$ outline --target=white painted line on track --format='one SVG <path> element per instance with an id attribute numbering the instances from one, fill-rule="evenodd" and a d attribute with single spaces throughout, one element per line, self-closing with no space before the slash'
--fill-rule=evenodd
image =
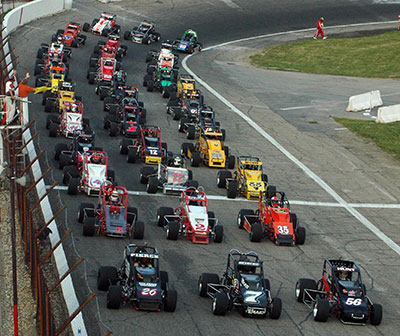
<path id="1" fill-rule="evenodd" d="M 380 239 L 397 254 L 400 255 L 400 246 L 387 236 L 369 220 L 348 203 L 337 193 L 321 178 L 299 160 L 279 143 L 255 122 L 232 104 L 228 100 L 215 90 L 203 80 L 196 75 L 187 65 L 187 60 L 195 54 L 187 55 L 182 61 L 182 65 L 185 70 L 194 77 L 197 82 L 208 90 L 212 94 L 235 113 L 243 119 L 253 128 L 298 167 L 333 198 L 353 216 Z M 203 52 L 236 43 L 276 36 L 294 34 L 309 31 L 315 31 L 315 29 L 313 28 L 301 30 L 276 33 L 250 37 L 227 42 L 209 47 L 203 49 Z M 390 21 L 388 22 L 379 22 L 345 25 L 330 27 L 333 28 L 344 28 L 376 25 L 397 22 L 395 21 Z"/>
<path id="2" fill-rule="evenodd" d="M 314 106 L 298 106 L 296 107 L 292 107 L 280 108 L 280 110 L 285 111 L 293 110 L 304 109 L 311 108 Z"/>
<path id="3" fill-rule="evenodd" d="M 241 7 L 233 2 L 234 1 L 228 0 L 219 0 L 224 3 L 228 6 L 228 7 L 236 9 L 241 9 Z"/>
<path id="4" fill-rule="evenodd" d="M 291 200 L 289 204 L 296 205 L 312 206 L 329 207 L 340 207 L 342 208 L 346 206 L 339 203 L 333 202 L 315 202 L 311 201 Z M 400 204 L 384 204 L 362 203 L 349 203 L 348 205 L 352 207 L 366 208 L 389 209 L 400 209 Z M 240 198 L 230 199 L 225 196 L 215 195 L 206 195 L 209 200 L 223 201 L 238 202 L 250 202 L 254 203 L 259 201 L 257 200 L 249 200 L 244 198 Z M 177 195 L 164 194 L 162 193 L 150 194 L 145 191 L 133 191 L 127 190 L 128 195 L 136 196 L 157 197 L 172 197 L 176 198 Z M 59 185 L 53 188 L 57 190 L 67 191 L 68 187 L 66 186 L 59 186 Z M 46 187 L 48 190 L 51 186 L 47 185 Z"/>

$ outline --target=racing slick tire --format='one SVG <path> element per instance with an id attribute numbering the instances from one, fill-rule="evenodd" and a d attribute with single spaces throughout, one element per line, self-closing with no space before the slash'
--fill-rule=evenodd
<path id="1" fill-rule="evenodd" d="M 228 178 L 232 178 L 232 174 L 230 171 L 224 170 L 219 170 L 217 174 L 217 178 L 216 182 L 218 187 L 221 188 L 226 188 L 226 179 Z"/>
<path id="2" fill-rule="evenodd" d="M 93 236 L 95 233 L 95 224 L 96 218 L 94 217 L 85 217 L 83 224 L 83 235 L 86 236 Z"/>
<path id="3" fill-rule="evenodd" d="M 168 147 L 167 143 L 163 142 L 162 141 L 161 146 L 165 151 L 166 152 L 168 152 Z"/>
<path id="4" fill-rule="evenodd" d="M 111 285 L 108 290 L 107 297 L 107 308 L 112 309 L 119 309 L 121 304 L 122 298 L 122 287 L 119 285 Z"/>
<path id="5" fill-rule="evenodd" d="M 74 177 L 70 178 L 68 182 L 68 186 L 67 193 L 70 195 L 76 195 L 78 191 L 78 189 L 80 182 L 80 178 L 76 177 L 77 178 Z"/>
<path id="6" fill-rule="evenodd" d="M 90 84 L 94 84 L 95 77 L 95 73 L 91 72 L 89 74 L 88 83 Z"/>
<path id="7" fill-rule="evenodd" d="M 90 129 L 90 119 L 88 118 L 82 118 L 82 125 L 84 129 Z"/>
<path id="8" fill-rule="evenodd" d="M 305 278 L 300 278 L 296 283 L 295 291 L 295 295 L 297 302 L 305 303 L 304 302 L 305 294 L 305 290 L 308 289 L 313 290 L 317 290 L 317 285 L 315 281 L 316 280 Z M 312 298 L 315 299 L 316 293 L 310 292 Z M 308 299 L 311 300 L 311 298 Z"/>
<path id="9" fill-rule="evenodd" d="M 223 226 L 219 224 L 220 225 L 216 225 L 214 229 L 214 242 L 219 243 L 221 243 L 223 239 Z"/>
<path id="10" fill-rule="evenodd" d="M 164 86 L 162 89 L 162 97 L 165 98 L 169 98 L 169 88 Z"/>
<path id="11" fill-rule="evenodd" d="M 72 164 L 71 161 L 71 155 L 63 153 L 61 153 L 59 159 L 59 169 L 64 169 L 64 167 L 69 165 Z"/>
<path id="12" fill-rule="evenodd" d="M 147 85 L 147 90 L 148 92 L 152 92 L 154 89 L 154 81 L 150 79 L 146 81 Z"/>
<path id="13" fill-rule="evenodd" d="M 199 167 L 201 162 L 201 157 L 199 152 L 192 152 L 191 155 L 192 153 L 191 162 L 191 166 L 194 167 Z"/>
<path id="14" fill-rule="evenodd" d="M 152 53 L 153 52 L 148 52 L 146 56 L 146 60 L 145 58 L 146 63 L 150 62 L 153 58 Z"/>
<path id="15" fill-rule="evenodd" d="M 221 316 L 225 315 L 228 310 L 229 300 L 229 298 L 226 292 L 222 291 L 218 292 L 216 292 L 214 298 L 213 297 L 212 310 L 214 315 L 218 315 Z"/>
<path id="16" fill-rule="evenodd" d="M 115 137 L 118 133 L 118 124 L 114 122 L 110 122 L 109 132 L 109 136 L 111 137 Z"/>
<path id="17" fill-rule="evenodd" d="M 43 48 L 39 48 L 37 52 L 37 54 L 36 58 L 41 60 L 43 57 L 44 52 Z"/>
<path id="18" fill-rule="evenodd" d="M 225 141 L 226 137 L 226 130 L 225 129 L 221 129 L 222 137 L 222 141 Z"/>
<path id="19" fill-rule="evenodd" d="M 249 237 L 250 241 L 255 242 L 260 242 L 262 238 L 263 234 L 263 229 L 261 224 L 257 222 L 256 222 L 251 225 L 251 229 L 249 233 Z"/>
<path id="20" fill-rule="evenodd" d="M 153 167 L 149 166 L 142 166 L 140 170 L 140 183 L 143 184 L 147 184 L 149 180 L 149 175 L 152 175 L 156 173 L 155 169 Z"/>
<path id="21" fill-rule="evenodd" d="M 83 31 L 88 32 L 89 32 L 89 31 L 91 27 L 89 23 L 84 23 L 83 27 Z"/>
<path id="22" fill-rule="evenodd" d="M 196 180 L 190 180 L 187 182 L 187 186 L 188 188 L 192 187 L 196 189 L 199 187 L 199 182 Z"/>
<path id="23" fill-rule="evenodd" d="M 44 92 L 43 94 L 42 101 L 42 105 L 45 106 L 46 104 L 47 98 L 51 97 L 52 95 L 52 93 L 50 92 Z M 36 86 L 40 86 L 42 85 L 38 85 Z"/>
<path id="24" fill-rule="evenodd" d="M 174 211 L 173 208 L 169 207 L 160 207 L 157 212 L 156 221 L 157 222 L 157 226 L 161 227 L 165 226 L 166 222 L 164 216 L 169 215 L 174 215 Z"/>
<path id="25" fill-rule="evenodd" d="M 117 52 L 115 57 L 117 61 L 122 61 L 123 55 L 124 55 L 122 50 Z"/>
<path id="26" fill-rule="evenodd" d="M 166 296 L 164 306 L 164 310 L 167 312 L 174 312 L 176 308 L 177 300 L 177 291 L 175 290 L 169 290 L 166 292 Z"/>
<path id="27" fill-rule="evenodd" d="M 370 321 L 371 325 L 378 325 L 380 324 L 382 320 L 383 312 L 382 305 L 380 304 L 372 304 L 371 308 Z"/>
<path id="28" fill-rule="evenodd" d="M 269 317 L 272 319 L 279 319 L 281 314 L 282 308 L 282 302 L 280 298 L 276 297 L 272 299 L 271 306 L 269 310 Z"/>
<path id="29" fill-rule="evenodd" d="M 54 159 L 58 161 L 59 159 L 60 161 L 60 156 L 63 150 L 68 150 L 68 145 L 63 143 L 57 143 L 55 147 Z"/>
<path id="30" fill-rule="evenodd" d="M 291 224 L 292 223 L 294 231 L 295 230 L 296 230 L 298 223 L 297 215 L 294 213 L 289 212 L 291 213 L 289 213 L 290 219 Z"/>
<path id="31" fill-rule="evenodd" d="M 127 155 L 129 150 L 128 146 L 132 145 L 132 140 L 128 139 L 121 139 L 120 144 L 120 154 L 126 155 L 126 153 Z"/>
<path id="32" fill-rule="evenodd" d="M 108 89 L 106 88 L 100 88 L 99 93 L 100 100 L 104 100 L 108 95 Z"/>
<path id="33" fill-rule="evenodd" d="M 124 40 L 129 40 L 131 36 L 131 33 L 129 31 L 125 31 L 123 36 Z"/>
<path id="34" fill-rule="evenodd" d="M 54 100 L 50 99 L 47 99 L 45 103 L 45 112 L 52 112 L 54 108 L 55 103 Z"/>
<path id="35" fill-rule="evenodd" d="M 187 128 L 186 134 L 186 138 L 189 140 L 193 140 L 195 139 L 196 131 L 195 126 L 191 125 Z"/>
<path id="36" fill-rule="evenodd" d="M 187 157 L 188 152 L 188 148 L 189 149 L 193 148 L 193 144 L 189 143 L 182 143 L 181 146 L 181 155 L 184 155 L 182 156 Z"/>
<path id="37" fill-rule="evenodd" d="M 176 221 L 172 221 L 168 223 L 167 228 L 167 239 L 170 240 L 177 240 L 179 233 L 180 224 Z"/>
<path id="38" fill-rule="evenodd" d="M 114 32 L 115 34 L 119 34 L 121 29 L 120 25 L 116 24 L 114 26 Z"/>
<path id="39" fill-rule="evenodd" d="M 174 108 L 173 111 L 173 120 L 180 120 L 182 117 L 182 112 L 180 108 Z"/>
<path id="40" fill-rule="evenodd" d="M 238 191 L 237 192 L 238 187 L 238 183 L 237 180 L 231 180 L 233 181 L 229 181 L 229 183 L 227 185 L 227 197 L 232 199 L 236 198 Z"/>
<path id="41" fill-rule="evenodd" d="M 35 76 L 39 75 L 42 71 L 42 67 L 38 65 L 36 65 L 34 69 L 34 74 Z"/>
<path id="42" fill-rule="evenodd" d="M 208 284 L 219 284 L 219 277 L 217 274 L 211 273 L 202 273 L 198 281 L 198 290 L 199 296 L 203 297 L 207 297 L 207 290 Z"/>
<path id="43" fill-rule="evenodd" d="M 104 28 L 101 34 L 101 36 L 107 37 L 109 35 L 110 31 L 110 29 L 106 28 Z"/>
<path id="44" fill-rule="evenodd" d="M 78 43 L 77 39 L 73 39 L 71 43 L 71 46 L 75 48 L 77 48 L 78 47 Z"/>
<path id="45" fill-rule="evenodd" d="M 236 166 L 235 165 L 236 160 L 234 155 L 229 155 L 229 157 L 228 157 L 226 165 L 227 165 L 227 169 L 232 169 Z"/>
<path id="46" fill-rule="evenodd" d="M 185 131 L 185 124 L 190 122 L 190 119 L 185 117 L 184 117 L 182 118 L 181 118 L 178 124 L 178 130 L 179 132 L 184 133 Z"/>
<path id="47" fill-rule="evenodd" d="M 147 187 L 146 189 L 147 193 L 151 194 L 155 194 L 157 192 L 158 188 L 158 178 L 154 176 L 152 176 L 148 178 Z"/>
<path id="48" fill-rule="evenodd" d="M 145 44 L 149 45 L 151 41 L 150 40 L 150 39 L 146 37 L 142 39 L 142 43 Z"/>
<path id="49" fill-rule="evenodd" d="M 96 68 L 94 67 L 89 67 L 87 71 L 87 75 L 86 78 L 89 79 L 89 77 L 90 73 L 94 73 L 96 72 Z"/>
<path id="50" fill-rule="evenodd" d="M 137 159 L 137 149 L 135 148 L 128 148 L 127 162 L 130 163 L 135 163 Z"/>
<path id="51" fill-rule="evenodd" d="M 108 169 L 107 172 L 107 176 L 109 181 L 113 183 L 115 180 L 115 171 L 110 169 Z"/>
<path id="52" fill-rule="evenodd" d="M 49 136 L 54 138 L 57 137 L 58 130 L 59 128 L 59 124 L 57 123 L 51 122 L 49 126 Z"/>
<path id="53" fill-rule="evenodd" d="M 266 183 L 268 183 L 268 178 L 267 174 L 262 174 L 261 177 L 262 181 Z"/>
<path id="54" fill-rule="evenodd" d="M 111 106 L 109 105 L 114 103 L 114 98 L 110 97 L 106 97 L 104 98 L 103 111 L 105 111 L 105 112 L 109 111 L 110 107 Z"/>
<path id="55" fill-rule="evenodd" d="M 324 298 L 317 298 L 316 303 L 313 309 L 313 312 L 314 320 L 318 322 L 325 322 L 328 320 L 330 311 L 330 304 L 328 300 Z"/>
<path id="56" fill-rule="evenodd" d="M 143 239 L 144 235 L 144 222 L 142 221 L 136 221 L 135 225 L 134 226 L 133 238 L 136 239 Z"/>
<path id="57" fill-rule="evenodd" d="M 75 178 L 79 177 L 79 172 L 77 168 L 77 167 L 69 165 L 68 166 L 69 162 L 63 168 L 63 178 L 62 182 L 67 185 L 69 182 L 70 178 Z M 61 155 L 60 160 L 60 162 L 63 161 L 63 155 Z"/>
<path id="58" fill-rule="evenodd" d="M 78 212 L 78 221 L 79 223 L 83 223 L 85 215 L 84 209 L 95 209 L 94 204 L 90 203 L 80 203 L 79 209 Z"/>
<path id="59" fill-rule="evenodd" d="M 238 214 L 237 219 L 237 225 L 239 229 L 243 229 L 244 224 L 246 215 L 247 216 L 254 216 L 254 210 L 250 209 L 241 209 Z M 250 217 L 246 219 L 252 224 L 254 223 L 255 218 L 251 217 Z"/>
<path id="60" fill-rule="evenodd" d="M 167 290 L 167 285 L 169 281 L 168 272 L 164 271 L 160 271 L 160 275 L 161 289 L 165 291 Z"/>
<path id="61" fill-rule="evenodd" d="M 271 197 L 276 196 L 276 186 L 269 185 L 267 188 L 267 192 L 266 195 L 267 193 L 266 197 L 269 198 L 273 198 Z"/>
<path id="62" fill-rule="evenodd" d="M 116 280 L 118 277 L 117 272 L 117 268 L 112 266 L 102 266 L 98 269 L 97 278 L 97 289 L 102 291 L 106 291 L 108 290 L 110 286 L 110 282 L 112 282 L 112 280 Z"/>
<path id="63" fill-rule="evenodd" d="M 146 87 L 147 87 L 147 84 L 150 79 L 151 81 L 151 76 L 147 74 L 146 74 L 143 79 L 143 86 Z"/>
<path id="64" fill-rule="evenodd" d="M 50 129 L 50 125 L 53 123 L 57 123 L 59 119 L 57 115 L 53 114 L 51 114 L 47 116 L 46 121 L 46 129 Z"/>
<path id="65" fill-rule="evenodd" d="M 225 153 L 226 159 L 229 155 L 229 147 L 227 146 L 223 146 L 223 149 Z"/>
<path id="66" fill-rule="evenodd" d="M 130 226 L 131 225 L 138 219 L 138 211 L 136 207 L 127 207 L 127 213 L 128 211 L 127 218 L 127 222 Z"/>
<path id="67" fill-rule="evenodd" d="M 305 241 L 306 235 L 306 231 L 304 227 L 298 226 L 295 235 L 296 244 L 299 245 L 303 245 Z"/>

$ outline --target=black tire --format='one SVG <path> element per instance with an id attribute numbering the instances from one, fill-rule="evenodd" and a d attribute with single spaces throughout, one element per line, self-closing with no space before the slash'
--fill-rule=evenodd
<path id="1" fill-rule="evenodd" d="M 95 80 L 95 73 L 91 72 L 89 74 L 88 83 L 90 84 L 94 84 Z"/>
<path id="2" fill-rule="evenodd" d="M 106 97 L 104 98 L 103 109 L 105 111 L 109 111 L 109 105 L 114 103 L 115 99 L 111 97 Z"/>
<path id="3" fill-rule="evenodd" d="M 272 299 L 271 306 L 269 312 L 269 317 L 272 319 L 279 319 L 281 314 L 282 308 L 282 302 L 280 298 L 276 297 Z"/>
<path id="4" fill-rule="evenodd" d="M 57 123 L 55 123 L 51 122 L 49 126 L 49 136 L 54 138 L 57 137 L 58 132 L 59 128 L 59 124 Z"/>
<path id="5" fill-rule="evenodd" d="M 222 137 L 222 141 L 225 141 L 226 137 L 226 130 L 225 129 L 221 129 Z"/>
<path id="6" fill-rule="evenodd" d="M 229 298 L 226 292 L 222 291 L 218 292 L 216 292 L 214 297 L 213 300 L 212 310 L 214 315 L 222 316 L 225 315 L 228 310 L 229 302 Z"/>
<path id="7" fill-rule="evenodd" d="M 306 231 L 304 227 L 298 226 L 295 234 L 296 244 L 299 245 L 303 245 L 305 241 L 306 235 Z"/>
<path id="8" fill-rule="evenodd" d="M 207 290 L 208 284 L 219 284 L 219 277 L 217 274 L 209 273 L 202 273 L 198 281 L 198 290 L 199 296 L 203 297 L 207 297 Z"/>
<path id="9" fill-rule="evenodd" d="M 121 304 L 122 298 L 122 287 L 119 285 L 111 285 L 109 288 L 107 295 L 107 308 L 112 309 L 119 309 Z"/>
<path id="10" fill-rule="evenodd" d="M 314 320 L 318 322 L 325 322 L 328 320 L 330 311 L 330 304 L 328 300 L 324 298 L 317 298 L 316 303 L 313 310 Z"/>
<path id="11" fill-rule="evenodd" d="M 111 169 L 108 169 L 107 172 L 107 177 L 109 181 L 114 182 L 115 180 L 115 171 Z"/>
<path id="12" fill-rule="evenodd" d="M 276 187 L 271 185 L 270 184 L 267 188 L 266 197 L 269 198 L 273 198 L 271 197 L 276 196 Z"/>
<path id="13" fill-rule="evenodd" d="M 157 212 L 156 222 L 159 227 L 165 226 L 166 222 L 164 216 L 169 215 L 174 215 L 174 211 L 173 208 L 169 207 L 160 207 Z"/>
<path id="14" fill-rule="evenodd" d="M 260 242 L 262 238 L 263 234 L 263 229 L 261 224 L 257 222 L 256 222 L 251 225 L 251 230 L 249 234 L 249 237 L 250 241 L 255 242 Z"/>
<path id="15" fill-rule="evenodd" d="M 154 176 L 150 176 L 152 177 L 149 177 L 146 190 L 148 194 L 155 194 L 157 192 L 158 188 L 158 178 Z"/>
<path id="16" fill-rule="evenodd" d="M 94 204 L 90 203 L 80 203 L 79 209 L 78 212 L 78 221 L 79 223 L 83 223 L 84 219 L 84 209 L 95 209 Z"/>
<path id="17" fill-rule="evenodd" d="M 223 226 L 220 224 L 219 224 L 215 226 L 214 231 L 214 242 L 219 243 L 221 243 L 223 239 Z"/>
<path id="18" fill-rule="evenodd" d="M 147 90 L 148 92 L 152 92 L 154 89 L 154 81 L 150 79 L 150 80 L 147 81 L 147 85 L 145 86 L 147 86 Z"/>
<path id="19" fill-rule="evenodd" d="M 46 129 L 50 129 L 50 124 L 54 123 L 58 123 L 59 118 L 58 116 L 54 114 L 51 114 L 47 116 L 46 121 Z"/>
<path id="20" fill-rule="evenodd" d="M 47 98 L 48 98 L 52 96 L 52 93 L 50 92 L 44 92 L 43 94 L 42 101 L 42 105 L 45 106 L 46 104 Z"/>
<path id="21" fill-rule="evenodd" d="M 185 133 L 185 124 L 191 121 L 189 120 L 191 119 L 184 117 L 182 118 L 181 118 L 178 124 L 178 131 L 183 133 L 184 131 Z"/>
<path id="22" fill-rule="evenodd" d="M 170 221 L 167 226 L 167 239 L 170 240 L 177 240 L 179 233 L 180 226 L 178 222 L 176 221 Z"/>
<path id="23" fill-rule="evenodd" d="M 89 32 L 89 31 L 91 27 L 89 23 L 84 23 L 83 27 L 83 31 L 88 32 Z"/>
<path id="24" fill-rule="evenodd" d="M 229 155 L 226 160 L 227 160 L 226 165 L 227 169 L 232 169 L 236 166 L 235 165 L 236 160 L 234 155 Z"/>
<path id="25" fill-rule="evenodd" d="M 100 100 L 104 100 L 108 95 L 108 91 L 110 91 L 106 88 L 100 88 L 99 93 Z"/>
<path id="26" fill-rule="evenodd" d="M 71 179 L 70 177 L 68 184 L 68 188 L 67 193 L 70 195 L 76 195 L 78 191 L 78 188 L 80 184 L 80 178 L 78 178 L 72 177 Z"/>
<path id="27" fill-rule="evenodd" d="M 216 220 L 213 218 L 216 218 L 215 213 L 212 211 L 208 211 L 208 225 L 213 229 L 215 225 Z"/>
<path id="28" fill-rule="evenodd" d="M 297 215 L 294 213 L 289 213 L 290 217 L 290 222 L 292 223 L 294 231 L 295 230 L 296 230 L 298 223 Z"/>
<path id="29" fill-rule="evenodd" d="M 123 36 L 124 40 L 129 40 L 131 36 L 131 32 L 127 31 L 125 31 Z"/>
<path id="30" fill-rule="evenodd" d="M 160 278 L 161 286 L 162 290 L 167 290 L 168 283 L 169 281 L 168 272 L 164 271 L 160 271 Z"/>
<path id="31" fill-rule="evenodd" d="M 227 185 L 227 197 L 232 199 L 236 198 L 236 197 L 238 193 L 238 184 L 237 180 L 231 180 Z"/>
<path id="32" fill-rule="evenodd" d="M 181 146 L 181 154 L 185 157 L 187 157 L 188 153 L 188 149 L 192 147 L 194 145 L 190 143 L 182 143 Z"/>
<path id="33" fill-rule="evenodd" d="M 109 289 L 111 281 L 115 281 L 118 277 L 117 272 L 117 268 L 112 266 L 103 266 L 99 268 L 97 276 L 97 289 L 101 291 L 106 291 Z"/>
<path id="34" fill-rule="evenodd" d="M 47 99 L 45 103 L 45 112 L 52 112 L 53 108 L 53 107 L 55 103 L 52 99 Z"/>
<path id="35" fill-rule="evenodd" d="M 138 220 L 138 212 L 137 208 L 128 206 L 127 208 L 127 212 L 130 214 L 127 214 L 127 223 L 131 225 L 136 221 Z"/>
<path id="36" fill-rule="evenodd" d="M 308 301 L 312 299 L 308 297 L 306 293 L 305 295 L 305 289 L 317 290 L 317 285 L 314 279 L 300 278 L 296 283 L 295 291 L 295 295 L 297 302 L 305 303 L 304 302 L 304 298 Z M 316 293 L 310 293 L 312 298 L 315 299 Z"/>
<path id="37" fill-rule="evenodd" d="M 173 111 L 173 120 L 180 120 L 182 117 L 182 112 L 180 108 L 175 108 Z"/>
<path id="38" fill-rule="evenodd" d="M 68 150 L 68 145 L 63 143 L 58 143 L 57 145 L 56 143 L 55 150 L 54 159 L 58 161 L 59 159 L 60 161 L 60 156 L 63 150 Z"/>
<path id="39" fill-rule="evenodd" d="M 196 129 L 195 126 L 191 125 L 187 128 L 186 135 L 187 139 L 192 140 L 196 139 L 195 138 L 196 133 Z"/>
<path id="40" fill-rule="evenodd" d="M 166 293 L 165 303 L 164 306 L 164 310 L 167 312 L 174 312 L 176 308 L 177 300 L 177 291 L 173 290 L 168 290 Z"/>
<path id="41" fill-rule="evenodd" d="M 218 187 L 221 188 L 226 188 L 226 179 L 228 178 L 232 178 L 232 174 L 230 171 L 224 170 L 219 170 L 217 174 L 217 178 L 216 182 Z"/>
<path id="42" fill-rule="evenodd" d="M 129 163 L 135 163 L 137 159 L 137 150 L 134 146 L 133 148 L 128 148 L 128 152 L 127 161 Z"/>
<path id="43" fill-rule="evenodd" d="M 192 153 L 191 162 L 191 166 L 194 167 L 199 167 L 201 162 L 201 157 L 199 152 L 192 152 L 191 155 Z"/>
<path id="44" fill-rule="evenodd" d="M 151 81 L 151 76 L 147 74 L 143 77 L 143 86 L 146 87 L 147 87 L 147 83 L 150 79 Z"/>
<path id="45" fill-rule="evenodd" d="M 380 325 L 381 321 L 382 321 L 383 313 L 382 305 L 380 304 L 373 304 L 371 307 L 370 321 L 371 325 Z"/>
<path id="46" fill-rule="evenodd" d="M 161 146 L 165 151 L 166 153 L 168 151 L 168 147 L 167 143 L 163 142 L 162 141 Z"/>
<path id="47" fill-rule="evenodd" d="M 128 139 L 122 139 L 120 142 L 120 154 L 126 155 L 127 153 L 128 155 L 128 146 L 132 145 L 132 140 Z"/>
<path id="48" fill-rule="evenodd" d="M 144 222 L 142 221 L 136 221 L 134 228 L 133 237 L 135 239 L 143 239 L 144 235 Z"/>
<path id="49" fill-rule="evenodd" d="M 244 222 L 245 220 L 245 216 L 250 216 L 254 215 L 254 210 L 250 209 L 241 209 L 238 214 L 237 219 L 237 225 L 239 229 L 243 229 Z M 249 217 L 248 222 L 249 220 L 251 225 L 252 223 Z"/>
<path id="50" fill-rule="evenodd" d="M 140 183 L 143 184 L 147 184 L 149 179 L 149 175 L 154 175 L 152 174 L 156 173 L 154 168 L 150 166 L 142 166 L 140 170 Z"/>
<path id="51" fill-rule="evenodd" d="M 83 224 L 83 235 L 86 236 L 93 236 L 95 233 L 95 226 L 96 218 L 94 217 L 85 217 Z"/>
<path id="52" fill-rule="evenodd" d="M 69 154 L 61 153 L 59 157 L 59 169 L 65 169 L 63 168 L 71 164 L 71 156 Z M 65 184 L 67 184 L 67 182 L 62 182 Z"/>
<path id="53" fill-rule="evenodd" d="M 262 174 L 261 177 L 262 181 L 266 183 L 268 183 L 268 178 L 267 174 Z"/>
<path id="54" fill-rule="evenodd" d="M 110 122 L 109 135 L 111 137 L 115 137 L 118 133 L 118 124 L 114 122 Z"/>

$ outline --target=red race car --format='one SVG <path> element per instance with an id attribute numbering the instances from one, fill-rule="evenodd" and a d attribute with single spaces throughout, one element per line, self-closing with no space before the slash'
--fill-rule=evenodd
<path id="1" fill-rule="evenodd" d="M 128 195 L 125 187 L 117 186 L 113 186 L 111 182 L 107 181 L 101 186 L 98 201 L 98 205 L 96 209 L 93 203 L 81 203 L 78 212 L 78 222 L 83 223 L 83 235 L 88 236 L 92 236 L 96 233 L 101 233 L 108 236 L 121 237 L 131 236 L 136 239 L 142 239 L 144 234 L 144 223 L 138 220 L 138 213 L 137 208 L 128 206 Z"/>
<path id="2" fill-rule="evenodd" d="M 65 46 L 77 48 L 78 47 L 85 44 L 86 39 L 86 35 L 81 34 L 82 30 L 82 28 L 80 24 L 72 22 L 68 22 L 66 26 L 65 30 L 60 29 L 52 36 L 52 40 L 53 42 L 57 40 L 60 36 L 63 39 Z"/>
<path id="3" fill-rule="evenodd" d="M 297 244 L 301 245 L 305 243 L 306 231 L 304 227 L 299 226 L 296 214 L 290 212 L 290 207 L 289 202 L 284 192 L 276 191 L 275 186 L 268 186 L 266 193 L 260 192 L 258 210 L 244 209 L 240 210 L 237 219 L 237 224 L 240 229 L 245 229 L 249 234 L 250 241 L 259 242 L 263 237 L 268 238 L 273 241 L 276 245 L 283 245 L 292 246 Z"/>
<path id="4" fill-rule="evenodd" d="M 167 207 L 162 207 L 158 209 L 156 222 L 158 226 L 166 228 L 167 232 L 167 239 L 176 241 L 179 235 L 183 235 L 189 238 L 194 243 L 208 244 L 211 237 L 213 237 L 215 242 L 219 243 L 222 242 L 223 236 L 223 227 L 215 217 L 215 215 L 212 211 L 208 211 L 207 198 L 201 187 L 198 189 L 191 187 L 181 193 L 181 201 L 179 206 L 175 209 Z"/>
<path id="5" fill-rule="evenodd" d="M 96 82 L 102 82 L 104 86 L 106 82 L 108 86 L 111 86 L 114 72 L 119 69 L 119 64 L 115 58 L 110 58 L 102 57 L 98 59 L 97 68 L 89 67 L 87 74 L 88 83 L 93 84 Z"/>

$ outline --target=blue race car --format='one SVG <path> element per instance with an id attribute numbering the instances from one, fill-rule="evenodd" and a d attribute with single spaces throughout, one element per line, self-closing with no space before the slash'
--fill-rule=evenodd
<path id="1" fill-rule="evenodd" d="M 176 39 L 173 43 L 173 47 L 178 51 L 192 54 L 192 53 L 201 51 L 202 47 L 203 47 L 201 43 L 198 40 L 197 34 L 194 30 L 190 29 L 189 29 L 184 32 L 184 33 L 181 39 Z"/>

